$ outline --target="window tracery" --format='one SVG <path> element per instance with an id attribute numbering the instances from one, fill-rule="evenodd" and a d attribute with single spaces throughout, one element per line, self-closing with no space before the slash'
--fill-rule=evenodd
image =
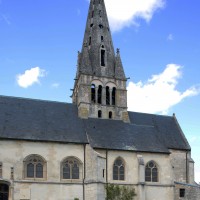
<path id="1" fill-rule="evenodd" d="M 123 160 L 121 158 L 117 158 L 114 163 L 113 166 L 113 180 L 125 180 L 125 168 Z"/>
<path id="2" fill-rule="evenodd" d="M 150 182 L 158 182 L 158 169 L 156 163 L 153 161 L 149 161 L 151 162 L 148 162 L 145 168 L 145 181 Z"/>
<path id="3" fill-rule="evenodd" d="M 62 179 L 80 179 L 80 163 L 77 159 L 73 157 L 70 157 L 66 159 L 62 162 L 61 166 L 62 172 Z"/>
<path id="4" fill-rule="evenodd" d="M 46 162 L 41 156 L 37 155 L 31 155 L 27 157 L 24 162 L 24 173 L 25 171 L 24 176 L 26 178 L 45 178 L 46 174 Z"/>

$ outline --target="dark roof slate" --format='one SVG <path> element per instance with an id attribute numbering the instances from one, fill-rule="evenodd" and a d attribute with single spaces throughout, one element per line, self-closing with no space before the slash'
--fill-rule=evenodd
<path id="1" fill-rule="evenodd" d="M 0 138 L 21 139 L 27 140 L 42 141 L 68 142 L 75 143 L 87 143 L 87 139 L 85 134 L 83 125 L 82 120 L 77 117 L 78 115 L 76 106 L 72 104 L 54 102 L 28 99 L 9 97 L 0 96 Z"/>
<path id="2" fill-rule="evenodd" d="M 168 148 L 175 149 L 190 150 L 191 148 L 180 127 L 175 117 L 176 116 L 167 116 L 151 114 L 133 112 L 129 112 L 129 115 L 131 123 L 135 124 L 146 125 L 153 125 L 157 130 L 157 136 L 163 145 L 164 145 Z"/>
<path id="3" fill-rule="evenodd" d="M 129 115 L 131 123 L 125 123 L 121 121 L 101 119 L 82 119 L 78 118 L 78 113 L 76 105 L 64 103 L 48 101 L 11 97 L 0 96 L 0 139 L 15 139 L 20 140 L 43 141 L 52 142 L 75 143 L 83 144 L 90 143 L 93 148 L 100 148 L 118 150 L 141 151 L 148 152 L 169 153 L 169 148 L 175 149 L 190 150 L 190 147 L 175 118 L 173 117 L 164 116 L 132 112 L 129 112 Z"/>
<path id="4" fill-rule="evenodd" d="M 120 150 L 144 151 L 151 152 L 158 152 L 169 153 L 168 149 L 161 143 L 157 137 L 157 130 L 152 126 L 143 126 L 126 123 L 121 121 L 111 120 L 107 120 L 89 119 L 84 121 L 89 141 L 92 147 L 96 148 L 100 148 Z"/>

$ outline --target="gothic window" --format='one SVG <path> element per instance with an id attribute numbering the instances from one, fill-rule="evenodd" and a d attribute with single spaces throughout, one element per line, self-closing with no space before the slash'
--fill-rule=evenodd
<path id="1" fill-rule="evenodd" d="M 80 179 L 80 165 L 81 165 L 79 161 L 75 158 L 74 157 L 70 157 L 66 159 L 62 162 L 61 166 L 62 174 L 62 179 Z"/>
<path id="2" fill-rule="evenodd" d="M 101 66 L 105 66 L 105 50 L 103 49 L 101 49 Z"/>
<path id="3" fill-rule="evenodd" d="M 102 118 L 102 111 L 100 109 L 98 112 L 98 118 Z"/>
<path id="4" fill-rule="evenodd" d="M 104 37 L 102 35 L 101 37 L 101 42 L 105 41 L 104 40 Z"/>
<path id="5" fill-rule="evenodd" d="M 24 161 L 24 177 L 27 178 L 36 178 L 40 179 L 41 178 L 45 178 L 46 176 L 46 162 L 41 156 L 37 155 L 31 155 L 27 157 Z"/>
<path id="6" fill-rule="evenodd" d="M 98 103 L 101 104 L 102 102 L 102 87 L 103 86 L 99 85 L 98 90 Z"/>
<path id="7" fill-rule="evenodd" d="M 114 163 L 113 166 L 113 180 L 125 180 L 125 168 L 123 160 L 121 158 L 117 158 Z"/>
<path id="8" fill-rule="evenodd" d="M 94 103 L 95 103 L 95 85 L 93 83 L 91 86 L 91 102 Z"/>
<path id="9" fill-rule="evenodd" d="M 1 179 L 3 175 L 2 174 L 2 169 L 3 165 L 1 161 L 0 163 L 0 177 Z"/>
<path id="10" fill-rule="evenodd" d="M 99 10 L 99 15 L 101 18 L 101 10 Z"/>
<path id="11" fill-rule="evenodd" d="M 93 22 L 91 25 L 90 23 L 90 27 L 93 27 Z"/>
<path id="12" fill-rule="evenodd" d="M 115 86 L 112 90 L 112 105 L 116 105 L 116 89 Z"/>
<path id="13" fill-rule="evenodd" d="M 109 115 L 109 119 L 112 119 L 112 112 L 110 110 Z"/>
<path id="14" fill-rule="evenodd" d="M 92 11 L 92 19 L 94 16 L 94 11 Z"/>
<path id="15" fill-rule="evenodd" d="M 149 161 L 151 162 L 148 162 L 145 168 L 145 181 L 150 182 L 158 182 L 158 169 L 156 163 L 153 161 Z"/>
<path id="16" fill-rule="evenodd" d="M 106 105 L 110 105 L 110 90 L 109 86 L 106 86 Z"/>

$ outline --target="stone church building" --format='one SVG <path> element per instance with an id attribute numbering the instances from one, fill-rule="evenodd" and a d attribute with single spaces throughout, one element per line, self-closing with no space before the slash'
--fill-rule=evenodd
<path id="1" fill-rule="evenodd" d="M 134 188 L 137 195 L 134 200 L 200 200 L 200 186 L 194 182 L 194 162 L 191 157 L 191 148 L 175 116 L 164 116 L 127 111 L 127 101 L 126 78 L 120 55 L 119 48 L 115 53 L 105 7 L 103 0 L 91 0 L 88 15 L 82 49 L 78 56 L 77 70 L 72 97 L 73 104 L 13 97 L 0 96 L 0 200 L 105 200 L 105 184 L 110 183 Z"/>

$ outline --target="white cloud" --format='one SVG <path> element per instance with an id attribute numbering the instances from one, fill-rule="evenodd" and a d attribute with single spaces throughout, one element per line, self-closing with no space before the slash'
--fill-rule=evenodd
<path id="1" fill-rule="evenodd" d="M 58 83 L 54 83 L 50 86 L 52 86 L 52 88 L 57 88 L 61 85 Z"/>
<path id="2" fill-rule="evenodd" d="M 171 41 L 175 39 L 174 38 L 172 34 L 169 34 L 167 38 L 167 40 Z"/>
<path id="3" fill-rule="evenodd" d="M 187 97 L 193 96 L 199 94 L 200 90 L 196 87 L 192 87 L 188 89 L 183 92 L 177 90 L 176 87 L 178 83 L 178 79 L 181 78 L 181 71 L 182 67 L 178 65 L 174 64 L 168 64 L 165 70 L 160 74 L 154 75 L 146 82 L 139 81 L 138 83 L 130 82 L 127 88 L 128 92 L 128 109 L 132 111 L 144 112 L 151 113 L 159 113 L 166 114 L 171 107 L 179 103 Z"/>
<path id="4" fill-rule="evenodd" d="M 31 86 L 36 83 L 40 84 L 39 78 L 46 76 L 46 71 L 42 69 L 39 68 L 39 67 L 36 67 L 32 68 L 28 70 L 27 70 L 22 74 L 18 74 L 16 78 L 17 80 L 18 85 L 23 88 L 27 88 Z"/>
<path id="5" fill-rule="evenodd" d="M 113 31 L 117 31 L 125 27 L 133 25 L 139 25 L 137 20 L 140 18 L 146 20 L 144 21 L 149 22 L 151 19 L 156 10 L 163 8 L 165 4 L 165 0 L 105 0 L 106 7 L 109 20 L 111 28 Z"/>
<path id="6" fill-rule="evenodd" d="M 200 184 L 200 165 L 196 165 L 195 168 L 195 181 Z"/>
<path id="7" fill-rule="evenodd" d="M 128 27 L 132 25 L 139 26 L 139 22 L 136 20 L 140 19 L 144 19 L 147 23 L 148 22 L 152 19 L 153 14 L 159 9 L 163 8 L 165 5 L 165 1 L 167 0 L 104 0 L 106 5 L 107 14 L 109 19 L 110 26 L 113 32 L 114 31 L 118 31 L 124 28 L 124 27 Z M 90 2 L 90 0 L 86 1 Z"/>

